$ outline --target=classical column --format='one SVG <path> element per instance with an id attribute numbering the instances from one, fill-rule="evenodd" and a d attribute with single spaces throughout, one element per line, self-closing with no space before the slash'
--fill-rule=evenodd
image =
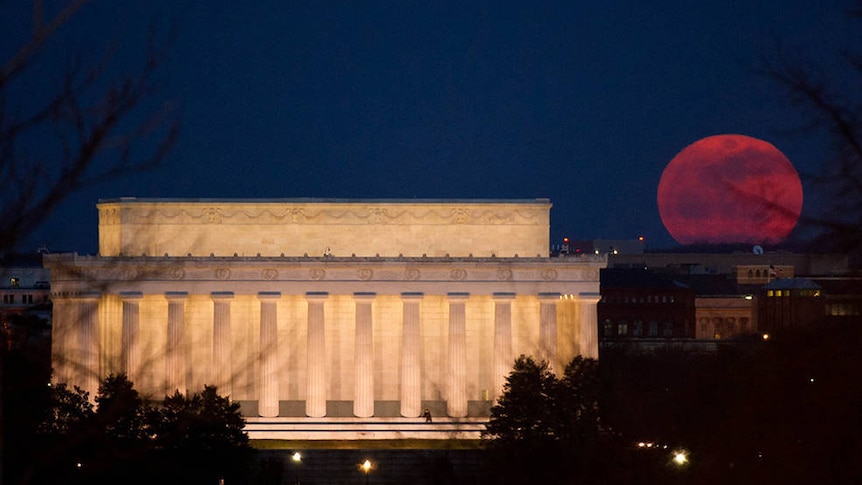
<path id="1" fill-rule="evenodd" d="M 101 376 L 99 368 L 98 327 L 98 305 L 101 294 L 88 292 L 78 296 L 79 322 L 79 329 L 77 343 L 78 350 L 76 359 L 71 363 L 78 366 L 76 381 L 81 388 L 90 393 L 89 398 L 91 402 L 95 402 Z"/>
<path id="2" fill-rule="evenodd" d="M 213 327 L 212 360 L 211 366 L 213 383 L 217 388 L 220 395 L 230 396 L 232 392 L 232 347 L 231 324 L 231 301 L 234 297 L 234 292 L 212 292 L 211 297 L 214 304 Z"/>
<path id="3" fill-rule="evenodd" d="M 374 393 L 373 358 L 373 332 L 372 303 L 376 297 L 376 293 L 358 292 L 354 293 L 355 309 L 355 375 L 354 415 L 358 417 L 371 417 L 374 413 Z"/>
<path id="4" fill-rule="evenodd" d="M 418 417 L 421 412 L 421 349 L 420 326 L 420 301 L 423 297 L 423 293 L 402 293 L 403 318 L 402 331 L 401 392 L 401 415 L 405 417 Z"/>
<path id="5" fill-rule="evenodd" d="M 580 355 L 586 358 L 598 359 L 599 355 L 598 342 L 598 329 L 597 304 L 601 297 L 600 293 L 592 292 L 583 292 L 578 295 L 579 303 L 579 318 L 580 330 L 579 349 Z"/>
<path id="6" fill-rule="evenodd" d="M 495 304 L 494 331 L 494 369 L 493 380 L 494 387 L 493 391 L 495 400 L 501 394 L 506 378 L 513 369 L 514 359 L 512 352 L 512 313 L 511 306 L 516 293 L 494 293 L 493 297 Z"/>
<path id="7" fill-rule="evenodd" d="M 326 405 L 327 395 L 326 391 L 325 344 L 325 325 L 324 304 L 329 294 L 325 292 L 306 292 L 308 307 L 307 338 L 307 379 L 306 414 L 310 417 L 322 417 L 326 415 Z"/>
<path id="8" fill-rule="evenodd" d="M 539 344 L 539 358 L 548 362 L 549 366 L 552 370 L 556 371 L 558 366 L 556 361 L 557 345 L 557 327 L 556 314 L 557 304 L 560 299 L 560 293 L 552 292 L 554 293 L 539 293 L 538 296 L 540 303 L 540 321 Z"/>
<path id="9" fill-rule="evenodd" d="M 167 342 L 166 355 L 166 368 L 167 394 L 171 395 L 177 390 L 182 393 L 186 393 L 186 359 L 185 352 L 184 303 L 188 296 L 188 292 L 166 292 L 165 296 L 168 302 Z"/>
<path id="10" fill-rule="evenodd" d="M 73 377 L 72 368 L 69 361 L 71 348 L 73 343 L 70 339 L 77 319 L 75 306 L 72 300 L 59 294 L 52 294 L 51 297 L 53 305 L 51 345 L 51 362 L 54 369 L 52 383 L 67 383 L 71 386 Z"/>
<path id="11" fill-rule="evenodd" d="M 448 293 L 449 307 L 448 364 L 448 379 L 447 414 L 452 417 L 463 417 L 467 415 L 466 370 L 466 322 L 465 303 L 469 297 L 469 293 Z"/>
<path id="12" fill-rule="evenodd" d="M 121 355 L 121 370 L 126 374 L 130 381 L 139 386 L 140 358 L 140 325 L 139 304 L 143 296 L 143 292 L 121 292 L 120 297 L 122 301 Z"/>
<path id="13" fill-rule="evenodd" d="M 278 358 L 277 335 L 277 303 L 281 296 L 281 292 L 259 292 L 257 296 L 260 302 L 260 366 L 258 384 L 259 393 L 258 402 L 258 414 L 263 417 L 278 417 L 279 406 L 278 391 Z"/>

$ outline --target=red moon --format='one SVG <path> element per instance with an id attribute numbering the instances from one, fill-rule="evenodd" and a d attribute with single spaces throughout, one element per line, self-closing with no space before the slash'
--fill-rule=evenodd
<path id="1" fill-rule="evenodd" d="M 660 216 L 669 233 L 680 244 L 762 243 L 773 244 L 783 241 L 796 225 L 802 210 L 803 196 L 800 178 L 790 161 L 770 143 L 744 135 L 726 134 L 704 138 L 686 147 L 670 161 L 663 173 L 658 186 L 657 199 Z"/>

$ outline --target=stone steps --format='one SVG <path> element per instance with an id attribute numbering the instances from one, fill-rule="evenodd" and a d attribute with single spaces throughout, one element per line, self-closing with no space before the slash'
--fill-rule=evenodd
<path id="1" fill-rule="evenodd" d="M 487 418 L 435 418 L 433 423 L 426 423 L 423 419 L 411 418 L 246 418 L 245 429 L 251 439 L 256 440 L 268 439 L 289 440 L 386 440 L 409 439 L 480 439 L 482 430 L 487 422 Z"/>

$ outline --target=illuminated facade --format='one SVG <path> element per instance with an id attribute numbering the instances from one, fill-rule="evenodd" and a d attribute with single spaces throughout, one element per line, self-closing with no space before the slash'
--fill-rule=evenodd
<path id="1" fill-rule="evenodd" d="M 549 258 L 549 200 L 503 200 L 347 201 L 335 200 L 171 200 L 123 199 L 99 202 L 99 256 L 51 255 L 44 259 L 52 274 L 54 379 L 95 392 L 100 379 L 111 373 L 126 372 L 143 394 L 158 398 L 175 390 L 194 391 L 209 383 L 241 404 L 254 437 L 331 438 L 337 430 L 354 429 L 348 438 L 413 436 L 389 427 L 390 435 L 361 430 L 365 424 L 418 418 L 427 407 L 435 415 L 435 427 L 455 423 L 483 422 L 518 354 L 545 359 L 557 370 L 575 356 L 598 357 L 596 308 L 603 257 Z M 310 421 L 329 423 L 329 432 L 315 434 L 302 424 Z M 453 431 L 448 437 L 474 436 Z"/>

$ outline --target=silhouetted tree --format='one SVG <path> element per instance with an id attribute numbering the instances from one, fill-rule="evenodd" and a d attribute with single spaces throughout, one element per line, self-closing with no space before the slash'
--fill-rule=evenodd
<path id="1" fill-rule="evenodd" d="M 101 383 L 94 410 L 87 393 L 78 388 L 70 391 L 62 383 L 53 389 L 48 412 L 40 429 L 43 437 L 41 453 L 23 482 L 42 483 L 132 484 L 155 483 L 216 483 L 219 477 L 231 478 L 230 483 L 246 476 L 251 452 L 238 404 L 218 395 L 215 387 L 206 386 L 202 392 L 185 396 L 179 393 L 166 397 L 160 406 L 151 406 L 143 400 L 125 375 L 110 375 Z"/>
<path id="2" fill-rule="evenodd" d="M 170 104 L 153 102 L 157 90 L 155 76 L 170 43 L 159 39 L 154 28 L 136 67 L 120 74 L 116 68 L 110 42 L 102 46 L 87 46 L 86 55 L 57 58 L 56 53 L 67 49 L 60 32 L 73 25 L 88 1 L 48 2 L 32 0 L 32 14 L 23 17 L 3 10 L 19 9 L 18 2 L 0 2 L 0 39 L 5 57 L 0 58 L 0 256 L 12 252 L 71 195 L 80 189 L 157 166 L 172 146 L 178 133 L 178 116 Z M 6 476 L 5 444 L 10 433 L 16 437 L 17 430 L 7 431 L 4 413 L 0 419 L 0 484 Z M 0 413 L 5 409 L 4 362 L 0 358 Z M 32 29 L 10 28 L 32 21 Z M 22 37 L 15 37 L 15 32 L 26 32 Z"/>
<path id="3" fill-rule="evenodd" d="M 557 380 L 545 361 L 536 362 L 533 358 L 522 355 L 515 361 L 513 370 L 506 379 L 502 394 L 495 405 L 491 408 L 490 419 L 482 435 L 498 446 L 520 445 L 531 446 L 541 446 L 559 438 L 558 422 L 556 404 L 558 388 Z"/>
<path id="4" fill-rule="evenodd" d="M 490 419 L 483 434 L 489 445 L 489 482 L 510 484 L 531 483 L 588 483 L 591 476 L 602 475 L 607 483 L 607 474 L 597 470 L 607 471 L 609 447 L 597 439 L 599 430 L 598 385 L 598 368 L 596 360 L 577 357 L 567 365 L 563 376 L 559 380 L 544 361 L 538 362 L 522 354 L 515 362 L 513 370 L 506 379 L 502 394 L 491 410 Z"/>
<path id="5" fill-rule="evenodd" d="M 763 63 L 762 71 L 780 87 L 793 107 L 798 108 L 807 119 L 805 129 L 828 133 L 832 143 L 832 147 L 823 147 L 823 152 L 829 154 L 823 161 L 822 169 L 811 180 L 825 203 L 822 211 L 804 216 L 801 222 L 817 232 L 811 244 L 812 248 L 850 254 L 855 264 L 862 262 L 862 101 L 857 88 L 862 80 L 862 54 L 858 42 L 835 54 L 837 59 L 830 71 L 824 71 L 817 61 L 787 54 L 783 52 L 772 52 Z M 857 5 L 848 14 L 850 22 L 862 22 L 862 2 L 857 1 Z"/>
<path id="6" fill-rule="evenodd" d="M 124 75 L 113 74 L 111 51 L 90 46 L 91 58 L 58 59 L 49 54 L 59 51 L 60 32 L 74 22 L 88 0 L 72 0 L 58 9 L 39 0 L 33 0 L 33 16 L 20 18 L 0 12 L 1 22 L 18 24 L 32 20 L 34 26 L 26 38 L 9 38 L 16 29 L 0 29 L 3 46 L 10 46 L 9 57 L 0 61 L 0 256 L 12 250 L 50 215 L 52 211 L 70 195 L 81 188 L 151 168 L 159 164 L 173 144 L 177 133 L 177 117 L 169 104 L 153 105 L 150 101 L 156 91 L 155 74 L 167 50 L 168 43 L 156 40 L 154 30 L 137 69 Z"/>
<path id="7" fill-rule="evenodd" d="M 191 483 L 217 483 L 218 478 L 238 478 L 244 474 L 249 463 L 251 449 L 244 429 L 244 419 L 240 413 L 239 404 L 219 395 L 215 386 L 205 386 L 203 392 L 186 395 L 177 392 L 173 395 L 165 398 L 155 429 L 164 466 L 181 484 L 184 476 Z"/>
<path id="8" fill-rule="evenodd" d="M 600 424 L 599 407 L 599 394 L 600 386 L 597 360 L 576 356 L 566 367 L 559 383 L 557 404 L 562 420 L 559 427 L 560 439 L 565 442 L 578 445 L 596 440 Z"/>

